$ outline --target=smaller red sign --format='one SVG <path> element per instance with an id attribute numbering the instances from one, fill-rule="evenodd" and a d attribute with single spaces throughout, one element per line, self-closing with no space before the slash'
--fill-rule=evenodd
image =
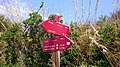
<path id="1" fill-rule="evenodd" d="M 56 22 L 60 22 L 60 16 L 58 15 L 54 15 L 54 19 L 52 19 Z"/>
<path id="2" fill-rule="evenodd" d="M 41 24 L 46 31 L 51 34 L 54 34 L 58 35 L 65 36 L 69 37 L 70 33 L 69 35 L 69 27 L 65 25 L 58 23 L 57 23 L 52 20 L 47 20 L 43 22 L 41 23 L 43 24 Z"/>
<path id="3" fill-rule="evenodd" d="M 43 52 L 48 52 L 61 51 L 65 50 L 70 46 L 73 44 L 73 40 L 72 42 L 68 37 L 62 36 L 58 36 L 55 38 L 49 38 L 43 41 Z"/>

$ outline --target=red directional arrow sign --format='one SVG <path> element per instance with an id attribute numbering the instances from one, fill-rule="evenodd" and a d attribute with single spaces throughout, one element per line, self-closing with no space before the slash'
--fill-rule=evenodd
<path id="1" fill-rule="evenodd" d="M 62 36 L 58 36 L 55 38 L 50 38 L 43 41 L 44 46 L 43 44 L 43 50 L 44 52 L 48 52 L 61 51 L 66 50 L 69 46 L 73 44 L 73 43 L 68 37 Z"/>
<path id="2" fill-rule="evenodd" d="M 45 21 L 41 24 L 45 30 L 49 33 L 58 35 L 65 36 L 69 37 L 69 27 L 65 25 L 55 22 L 52 20 L 47 20 Z"/>

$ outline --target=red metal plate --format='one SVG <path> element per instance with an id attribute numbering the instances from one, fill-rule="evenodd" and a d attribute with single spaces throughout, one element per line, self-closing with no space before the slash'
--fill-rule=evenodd
<path id="1" fill-rule="evenodd" d="M 61 51 L 65 50 L 74 43 L 67 37 L 63 36 L 58 36 L 55 38 L 49 38 L 43 41 L 43 52 L 48 52 Z"/>
<path id="2" fill-rule="evenodd" d="M 56 22 L 60 22 L 60 16 L 59 15 L 55 15 L 53 20 Z"/>
<path id="3" fill-rule="evenodd" d="M 58 23 L 57 23 L 52 20 L 47 20 L 45 21 L 41 24 L 43 27 L 48 33 L 58 35 L 65 36 L 69 37 L 69 27 L 65 25 Z"/>

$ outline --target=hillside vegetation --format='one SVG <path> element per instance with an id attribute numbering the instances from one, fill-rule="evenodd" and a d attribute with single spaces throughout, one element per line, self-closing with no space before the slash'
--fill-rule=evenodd
<path id="1" fill-rule="evenodd" d="M 94 24 L 93 25 L 91 21 L 88 22 L 91 22 L 87 24 L 83 24 L 76 26 L 74 22 L 71 22 L 70 27 L 70 37 L 74 42 L 74 44 L 68 49 L 64 51 L 61 51 L 61 55 L 60 66 L 63 67 L 79 67 L 77 66 L 86 67 L 119 67 L 120 65 L 120 10 L 115 13 L 112 14 L 112 17 L 101 16 L 98 21 Z M 8 21 L 10 20 L 4 17 L 5 16 L 0 16 L 0 67 L 51 67 L 52 65 L 51 59 L 52 53 L 47 53 L 43 52 L 41 46 L 42 48 L 43 43 L 42 43 L 44 39 L 48 38 L 52 38 L 54 35 L 49 34 L 41 27 L 40 23 L 42 23 L 42 16 L 36 12 L 34 12 L 29 14 L 30 18 L 29 18 L 25 20 L 21 23 L 12 23 Z"/>

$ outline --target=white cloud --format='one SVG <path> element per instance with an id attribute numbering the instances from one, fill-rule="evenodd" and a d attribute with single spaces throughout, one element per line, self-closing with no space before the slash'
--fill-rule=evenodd
<path id="1" fill-rule="evenodd" d="M 6 13 L 6 8 L 4 6 L 0 5 L 0 14 L 5 15 Z"/>
<path id="2" fill-rule="evenodd" d="M 0 2 L 0 14 L 4 15 L 9 18 L 12 20 L 10 21 L 14 21 L 21 22 L 23 20 L 25 20 L 28 16 L 30 12 L 32 12 L 29 7 L 27 3 L 22 1 L 23 0 L 3 0 L 5 2 Z M 1 0 L 1 1 L 2 1 L 2 0 Z"/>
<path id="3" fill-rule="evenodd" d="M 6 9 L 4 6 L 0 5 L 0 8 L 4 10 Z"/>

